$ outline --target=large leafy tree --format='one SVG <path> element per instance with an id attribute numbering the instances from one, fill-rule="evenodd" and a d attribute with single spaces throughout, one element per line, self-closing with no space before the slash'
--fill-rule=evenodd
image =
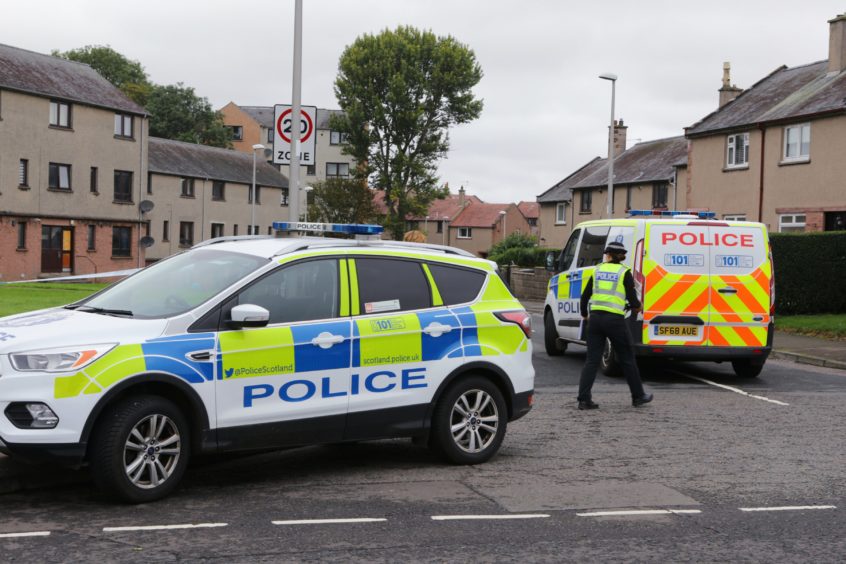
<path id="1" fill-rule="evenodd" d="M 311 192 L 308 217 L 314 221 L 321 221 L 329 223 L 368 223 L 374 221 L 377 211 L 373 202 L 373 193 L 362 180 L 351 178 L 331 178 L 326 181 L 315 183 Z"/>
<path id="2" fill-rule="evenodd" d="M 346 153 L 352 155 L 358 163 L 356 177 L 383 191 L 388 211 L 386 226 L 397 240 L 402 238 L 407 214 L 423 215 L 433 199 L 446 196 L 446 190 L 439 187 L 436 173 L 438 161 L 446 156 L 449 148 L 448 127 L 476 119 L 481 113 L 483 102 L 475 98 L 471 89 L 481 80 L 482 71 L 472 50 L 451 37 L 439 37 L 430 31 L 421 31 L 411 27 L 400 27 L 395 30 L 386 30 L 376 35 L 364 34 L 344 50 L 339 62 L 339 72 L 335 82 L 335 92 L 343 115 L 333 118 L 333 128 L 347 133 Z"/>
<path id="3" fill-rule="evenodd" d="M 57 50 L 52 51 L 53 56 L 84 63 L 90 66 L 110 82 L 121 90 L 131 99 L 140 105 L 145 106 L 152 86 L 144 69 L 140 62 L 131 60 L 108 46 L 89 45 L 84 47 L 61 52 Z"/>
<path id="4" fill-rule="evenodd" d="M 226 148 L 231 148 L 231 130 L 225 126 L 220 112 L 215 112 L 206 98 L 197 96 L 193 88 L 177 83 L 176 85 L 154 86 L 148 98 L 147 109 L 152 115 L 150 123 L 150 135 L 159 137 Z"/>

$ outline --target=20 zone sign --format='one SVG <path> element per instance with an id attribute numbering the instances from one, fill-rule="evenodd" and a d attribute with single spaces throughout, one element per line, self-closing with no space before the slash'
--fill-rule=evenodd
<path id="1" fill-rule="evenodd" d="M 301 165 L 315 165 L 315 128 L 317 108 L 312 106 L 301 106 L 301 114 L 298 126 L 292 122 L 292 107 L 288 105 L 275 105 L 275 132 L 274 137 L 273 160 L 274 164 L 290 164 L 291 158 L 291 149 L 292 129 L 299 129 L 298 151 Z"/>

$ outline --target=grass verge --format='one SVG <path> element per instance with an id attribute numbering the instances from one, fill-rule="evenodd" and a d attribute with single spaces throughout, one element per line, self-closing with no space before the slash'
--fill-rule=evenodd
<path id="1" fill-rule="evenodd" d="M 842 340 L 846 340 L 846 314 L 821 314 L 815 315 L 776 316 L 776 326 L 778 330 L 806 335 L 823 337 L 833 339 Z"/>
<path id="2" fill-rule="evenodd" d="M 30 284 L 8 284 L 0 285 L 0 316 L 4 316 L 46 308 L 64 305 L 81 299 L 105 287 L 108 284 L 38 283 Z"/>

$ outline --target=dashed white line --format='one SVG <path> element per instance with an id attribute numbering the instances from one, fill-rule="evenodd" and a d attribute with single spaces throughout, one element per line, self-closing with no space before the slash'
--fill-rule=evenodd
<path id="1" fill-rule="evenodd" d="M 674 371 L 670 371 L 676 374 L 692 379 L 720 388 L 737 393 L 741 395 L 782 406 L 789 406 L 789 404 L 784 402 L 749 393 L 741 389 L 711 381 L 703 378 Z"/>
<path id="2" fill-rule="evenodd" d="M 510 515 L 441 515 L 431 516 L 431 520 L 440 521 L 465 520 L 498 520 L 521 519 L 528 519 L 549 518 L 550 514 L 512 514 Z"/>
<path id="3" fill-rule="evenodd" d="M 836 509 L 836 506 L 832 505 L 815 505 L 811 506 L 788 506 L 766 507 L 742 508 L 738 508 L 744 512 L 753 512 L 776 511 L 794 511 L 811 510 L 832 509 Z"/>
<path id="4" fill-rule="evenodd" d="M 104 527 L 102 531 L 106 532 L 146 531 L 167 530 L 194 529 L 227 527 L 228 523 L 200 523 L 198 524 L 186 524 L 164 525 L 136 526 L 114 527 Z"/>
<path id="5" fill-rule="evenodd" d="M 10 538 L 33 537 L 43 537 L 48 536 L 52 533 L 49 531 L 36 531 L 34 532 L 8 533 L 4 533 L 0 534 L 0 538 Z"/>
<path id="6" fill-rule="evenodd" d="M 622 516 L 656 515 L 679 514 L 700 514 L 702 510 L 683 510 L 661 509 L 654 509 L 652 510 L 631 510 L 609 511 L 602 511 L 582 513 L 578 513 L 575 515 L 582 517 Z"/>
<path id="7" fill-rule="evenodd" d="M 273 525 L 297 525 L 320 524 L 336 524 L 359 523 L 386 522 L 387 518 L 342 518 L 338 519 L 317 519 L 295 520 L 277 520 L 271 521 Z"/>

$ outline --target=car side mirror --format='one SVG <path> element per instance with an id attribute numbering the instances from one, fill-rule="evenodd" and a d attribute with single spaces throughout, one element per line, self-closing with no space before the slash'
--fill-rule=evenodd
<path id="1" fill-rule="evenodd" d="M 546 255 L 545 260 L 546 270 L 550 272 L 555 272 L 555 252 L 549 251 Z"/>
<path id="2" fill-rule="evenodd" d="M 237 329 L 252 327 L 263 327 L 267 325 L 269 321 L 269 311 L 261 306 L 250 304 L 242 304 L 232 308 L 231 313 L 231 319 L 226 323 L 231 327 Z"/>

